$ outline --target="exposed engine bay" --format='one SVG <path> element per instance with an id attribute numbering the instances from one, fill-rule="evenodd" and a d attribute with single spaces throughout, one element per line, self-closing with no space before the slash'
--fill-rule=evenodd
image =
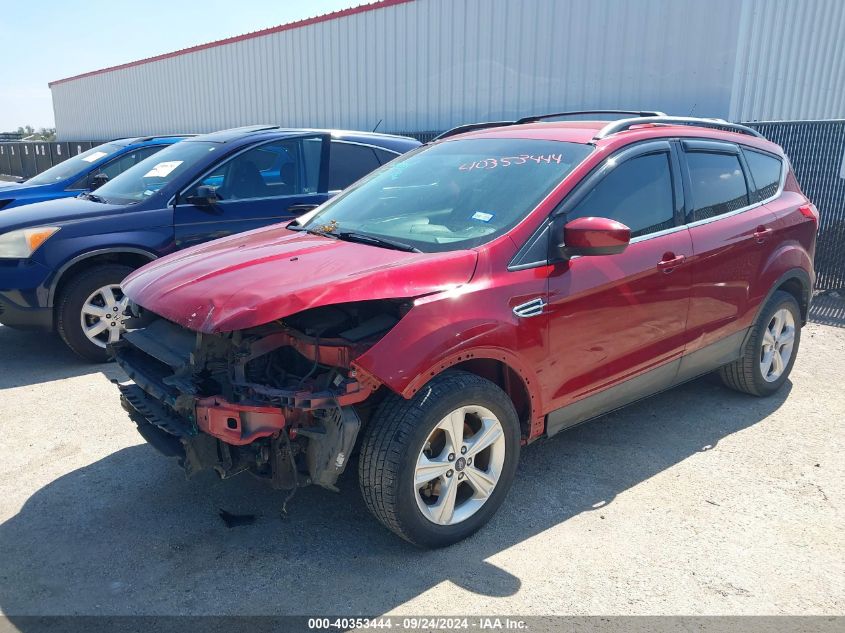
<path id="1" fill-rule="evenodd" d="M 289 490 L 312 483 L 333 489 L 353 450 L 358 433 L 380 399 L 380 382 L 354 365 L 354 360 L 384 336 L 408 311 L 412 304 L 403 300 L 376 300 L 313 308 L 252 329 L 211 335 L 192 331 L 135 306 L 125 338 L 113 346 L 114 357 L 132 381 L 119 384 L 122 403 L 143 437 L 163 454 L 177 458 L 189 476 L 210 467 L 223 479 L 245 471 L 272 483 L 273 487 Z"/>

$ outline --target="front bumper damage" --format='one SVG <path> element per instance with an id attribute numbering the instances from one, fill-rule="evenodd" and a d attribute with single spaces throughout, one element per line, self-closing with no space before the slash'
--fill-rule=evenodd
<path id="1" fill-rule="evenodd" d="M 121 402 L 141 434 L 159 453 L 176 458 L 189 477 L 209 467 L 224 479 L 246 471 L 271 483 L 275 488 L 291 490 L 311 482 L 333 490 L 338 477 L 344 471 L 362 423 L 357 407 L 379 387 L 378 380 L 363 377 L 351 362 L 359 350 L 345 342 L 315 340 L 279 325 L 220 335 L 196 333 L 159 318 L 143 328 L 128 332 L 123 340 L 111 347 L 117 362 L 131 379 L 119 384 Z M 300 370 L 286 371 L 284 360 Z"/>

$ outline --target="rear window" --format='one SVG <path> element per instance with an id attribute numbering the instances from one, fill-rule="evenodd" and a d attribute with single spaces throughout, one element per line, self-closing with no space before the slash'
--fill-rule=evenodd
<path id="1" fill-rule="evenodd" d="M 765 200 L 775 195 L 780 185 L 782 170 L 782 161 L 778 158 L 771 155 L 756 151 L 747 149 L 743 149 L 743 151 L 755 185 L 757 193 L 761 199 Z"/>
<path id="2" fill-rule="evenodd" d="M 686 156 L 689 172 L 694 209 L 694 220 L 708 219 L 743 208 L 749 204 L 748 190 L 739 157 L 735 154 L 702 152 L 688 152 Z"/>

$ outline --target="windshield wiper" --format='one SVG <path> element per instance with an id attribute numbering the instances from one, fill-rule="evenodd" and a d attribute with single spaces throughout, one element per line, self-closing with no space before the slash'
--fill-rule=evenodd
<path id="1" fill-rule="evenodd" d="M 292 223 L 285 226 L 286 229 L 293 231 L 305 232 L 309 234 L 318 236 L 327 237 L 331 237 L 337 239 L 339 236 L 335 233 L 320 230 L 316 228 L 311 228 Z"/>
<path id="2" fill-rule="evenodd" d="M 84 197 L 89 200 L 99 203 L 106 203 L 106 201 L 101 197 L 93 193 L 88 193 L 84 194 Z"/>
<path id="3" fill-rule="evenodd" d="M 407 252 L 422 253 L 419 249 L 407 243 L 367 234 L 348 231 L 340 231 L 333 234 L 340 239 L 356 242 L 373 244 L 374 245 Z"/>

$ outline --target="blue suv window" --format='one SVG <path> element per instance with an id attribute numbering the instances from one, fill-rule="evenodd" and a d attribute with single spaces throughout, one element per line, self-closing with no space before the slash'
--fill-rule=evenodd
<path id="1" fill-rule="evenodd" d="M 99 161 L 108 156 L 119 152 L 123 146 L 112 143 L 107 143 L 93 148 L 85 152 L 64 161 L 27 180 L 27 185 L 43 185 L 56 183 L 71 177 L 80 172 L 90 167 L 92 163 Z M 84 184 L 82 188 L 88 188 Z"/>
<path id="2" fill-rule="evenodd" d="M 219 165 L 197 185 L 185 193 L 185 198 L 196 194 L 196 187 L 200 185 L 215 186 L 217 196 L 221 201 L 265 198 L 316 193 L 319 179 L 321 139 L 297 138 L 275 141 L 252 148 Z"/>

